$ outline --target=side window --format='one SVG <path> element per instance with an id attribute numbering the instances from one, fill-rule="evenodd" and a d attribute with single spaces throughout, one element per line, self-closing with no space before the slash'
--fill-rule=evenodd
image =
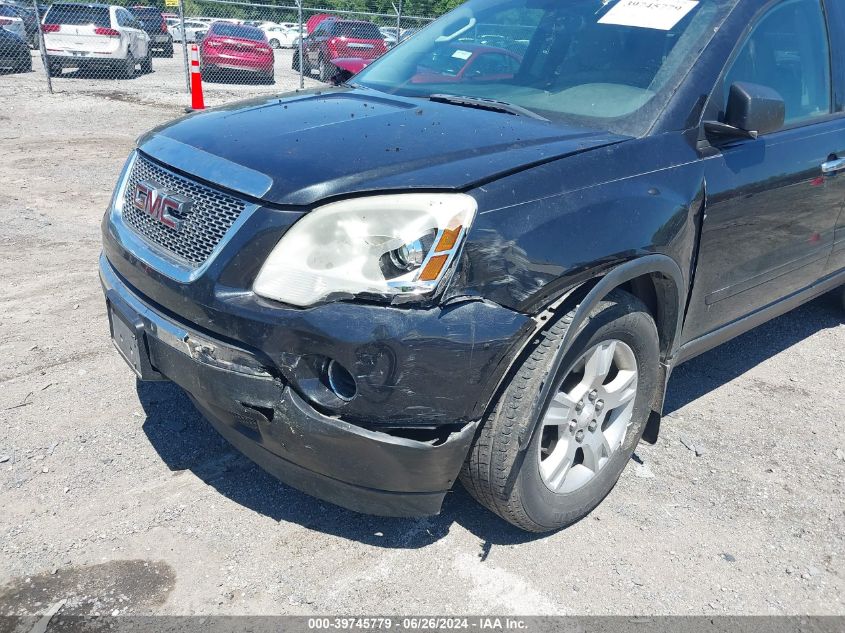
<path id="1" fill-rule="evenodd" d="M 134 17 L 125 10 L 119 8 L 116 13 L 118 25 L 125 27 L 133 27 Z"/>
<path id="2" fill-rule="evenodd" d="M 760 84 L 774 89 L 783 97 L 786 108 L 785 124 L 793 124 L 829 114 L 831 110 L 830 63 L 828 38 L 823 15 L 819 0 L 786 0 L 774 8 L 761 19 L 746 39 L 724 80 L 724 99 L 728 98 L 730 85 L 738 81 Z"/>

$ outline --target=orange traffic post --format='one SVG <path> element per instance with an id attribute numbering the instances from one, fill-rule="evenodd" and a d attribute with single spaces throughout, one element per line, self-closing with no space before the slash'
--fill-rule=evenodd
<path id="1" fill-rule="evenodd" d="M 191 74 L 191 106 L 193 110 L 200 110 L 205 108 L 202 88 L 202 79 L 200 69 L 200 65 L 199 52 L 197 44 L 191 44 L 191 66 L 190 70 Z"/>

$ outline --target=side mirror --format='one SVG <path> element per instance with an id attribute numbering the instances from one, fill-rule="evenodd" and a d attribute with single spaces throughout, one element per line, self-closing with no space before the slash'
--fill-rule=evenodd
<path id="1" fill-rule="evenodd" d="M 761 134 L 771 133 L 782 128 L 785 120 L 785 104 L 781 95 L 774 89 L 756 84 L 743 82 L 731 84 L 724 122 L 708 121 L 704 122 L 705 132 L 709 135 L 738 138 L 756 138 Z"/>

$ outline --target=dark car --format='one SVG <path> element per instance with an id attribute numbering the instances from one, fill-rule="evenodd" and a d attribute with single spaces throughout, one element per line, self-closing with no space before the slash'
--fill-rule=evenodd
<path id="1" fill-rule="evenodd" d="M 314 29 L 303 42 L 303 71 L 308 75 L 316 68 L 321 81 L 329 81 L 338 70 L 331 60 L 338 58 L 358 58 L 368 60 L 376 59 L 385 53 L 387 49 L 383 36 L 376 25 L 363 21 L 345 20 L 328 17 L 319 22 Z M 299 70 L 299 46 L 297 41 L 294 46 L 293 60 L 292 65 L 295 70 Z"/>
<path id="2" fill-rule="evenodd" d="M 100 264 L 113 340 L 141 380 L 174 380 L 225 438 L 262 467 L 296 488 L 346 507 L 374 514 L 412 516 L 435 514 L 458 478 L 479 502 L 522 529 L 544 532 L 586 516 L 612 489 L 641 438 L 655 442 L 670 373 L 679 364 L 845 282 L 845 101 L 845 5 L 835 0 L 712 0 L 636 3 L 595 0 L 470 0 L 365 68 L 343 87 L 271 97 L 192 115 L 143 135 L 125 167 L 103 224 L 104 249 Z M 514 74 L 487 81 L 413 83 L 419 65 L 436 51 L 449 52 L 478 25 L 497 34 L 515 23 L 529 44 Z M 741 425 L 744 402 L 724 402 L 725 415 Z"/>
<path id="3" fill-rule="evenodd" d="M 143 30 L 146 31 L 150 38 L 150 48 L 160 56 L 165 57 L 173 57 L 173 39 L 167 27 L 166 21 L 159 8 L 144 6 L 132 6 L 130 9 L 133 15 L 141 21 Z"/>
<path id="4" fill-rule="evenodd" d="M 32 60 L 29 47 L 27 42 L 17 35 L 2 28 L 2 22 L 0 18 L 0 72 L 28 72 L 32 70 Z"/>
<path id="5" fill-rule="evenodd" d="M 27 37 L 28 44 L 33 48 L 38 48 L 38 24 L 39 20 L 33 8 L 23 6 L 17 3 L 5 2 L 0 2 L 0 17 L 7 16 L 12 16 L 20 18 L 23 21 Z"/>

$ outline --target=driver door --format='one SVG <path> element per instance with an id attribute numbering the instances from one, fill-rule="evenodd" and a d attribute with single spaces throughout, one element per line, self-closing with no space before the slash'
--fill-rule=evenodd
<path id="1" fill-rule="evenodd" d="M 831 249 L 837 214 L 845 196 L 845 173 L 828 172 L 845 154 L 845 119 L 832 106 L 829 43 L 821 0 L 786 0 L 776 3 L 758 19 L 728 65 L 711 103 L 707 118 L 714 119 L 723 115 L 729 86 L 738 80 L 763 85 L 777 90 L 786 102 L 786 121 L 783 129 L 754 139 L 735 140 L 718 147 L 719 154 L 704 161 L 707 195 L 696 273 L 683 337 L 685 343 L 733 322 L 813 284 L 821 277 Z"/>

